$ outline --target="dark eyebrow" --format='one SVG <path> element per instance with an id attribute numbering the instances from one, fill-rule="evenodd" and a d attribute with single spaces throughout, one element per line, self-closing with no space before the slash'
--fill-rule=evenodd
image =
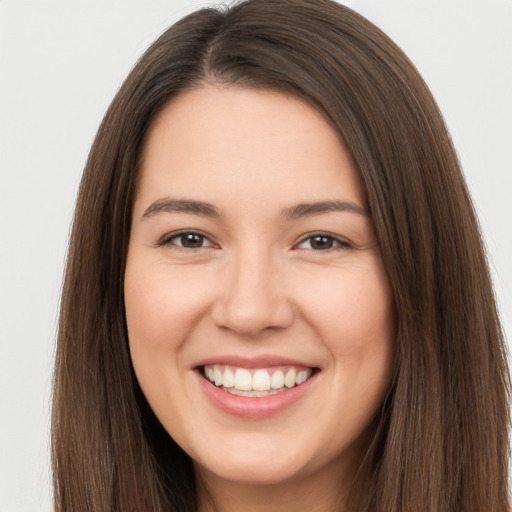
<path id="1" fill-rule="evenodd" d="M 142 218 L 143 219 L 153 216 L 162 212 L 170 213 L 171 212 L 186 213 L 215 218 L 220 216 L 219 210 L 214 206 L 206 202 L 183 199 L 162 198 L 153 202 L 143 213 Z"/>
<path id="2" fill-rule="evenodd" d="M 354 202 L 348 201 L 320 201 L 322 202 L 308 203 L 302 203 L 287 209 L 283 210 L 282 214 L 285 219 L 295 219 L 301 217 L 312 216 L 332 212 L 346 212 L 358 214 L 367 217 L 371 217 L 368 211 Z"/>

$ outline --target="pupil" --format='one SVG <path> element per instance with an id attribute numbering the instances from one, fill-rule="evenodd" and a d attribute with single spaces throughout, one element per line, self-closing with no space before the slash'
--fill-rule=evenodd
<path id="1" fill-rule="evenodd" d="M 201 235 L 193 234 L 194 233 L 191 233 L 183 235 L 182 239 L 182 243 L 184 247 L 191 248 L 197 248 L 202 246 L 203 238 Z"/>
<path id="2" fill-rule="evenodd" d="M 312 238 L 311 245 L 313 249 L 327 249 L 332 248 L 333 243 L 332 242 L 332 238 L 325 236 L 316 236 Z"/>

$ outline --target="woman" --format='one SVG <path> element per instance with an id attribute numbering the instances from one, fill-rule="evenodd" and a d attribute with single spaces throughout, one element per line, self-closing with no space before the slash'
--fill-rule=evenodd
<path id="1" fill-rule="evenodd" d="M 146 52 L 121 88 L 106 115 L 90 153 L 79 194 L 63 294 L 56 371 L 53 426 L 56 509 L 60 511 L 227 510 L 488 511 L 509 510 L 507 487 L 508 435 L 508 379 L 502 336 L 477 223 L 446 128 L 428 89 L 404 54 L 379 30 L 351 10 L 327 0 L 249 0 L 222 12 L 206 9 L 186 17 L 163 34 Z"/>

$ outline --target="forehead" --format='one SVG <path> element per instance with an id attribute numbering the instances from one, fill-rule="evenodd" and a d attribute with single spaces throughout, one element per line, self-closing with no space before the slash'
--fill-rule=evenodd
<path id="1" fill-rule="evenodd" d="M 167 190 L 174 196 L 189 196 L 191 191 L 200 195 L 207 195 L 210 201 L 233 196 L 240 198 L 257 195 L 275 200 L 311 201 L 341 198 L 326 196 L 343 194 L 361 205 L 365 203 L 364 192 L 353 162 L 340 137 L 318 111 L 297 97 L 273 91 L 248 89 L 232 86 L 205 86 L 180 94 L 164 107 L 148 132 L 142 159 L 139 195 L 155 196 Z"/>

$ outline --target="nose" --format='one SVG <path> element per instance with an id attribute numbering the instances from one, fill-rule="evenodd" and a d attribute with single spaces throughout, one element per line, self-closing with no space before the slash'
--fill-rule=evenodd
<path id="1" fill-rule="evenodd" d="M 217 298 L 212 309 L 212 317 L 217 326 L 228 329 L 242 336 L 254 336 L 270 329 L 284 329 L 292 324 L 294 317 L 294 308 L 286 293 L 286 288 L 284 284 L 282 265 L 272 260 L 271 255 L 265 255 L 256 250 L 251 252 L 246 251 L 227 264 L 220 280 Z"/>

